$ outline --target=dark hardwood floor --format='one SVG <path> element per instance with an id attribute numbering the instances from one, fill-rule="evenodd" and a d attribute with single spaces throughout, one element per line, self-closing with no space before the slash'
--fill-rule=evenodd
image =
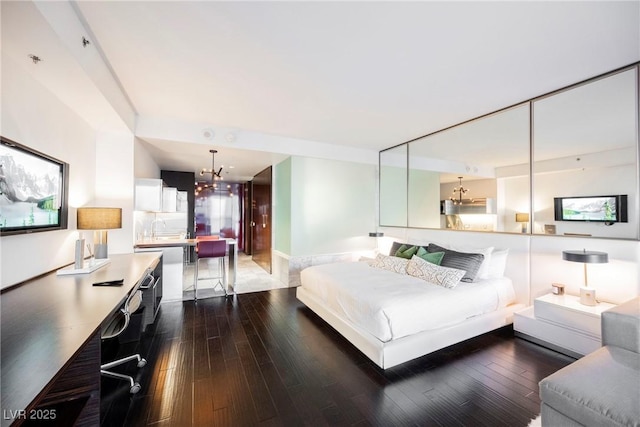
<path id="1" fill-rule="evenodd" d="M 228 299 L 218 298 L 162 304 L 156 323 L 144 333 L 139 342 L 119 345 L 118 355 L 128 355 L 139 350 L 149 363 L 138 372 L 134 362 L 120 369 L 137 375 L 143 390 L 131 397 L 126 382 L 102 378 L 102 426 L 297 426 L 349 425 L 406 426 L 525 426 L 539 414 L 538 381 L 574 360 L 515 337 L 509 327 L 469 340 L 387 370 L 378 368 L 341 336 L 295 298 L 295 288 L 269 291 L 237 295 Z"/>

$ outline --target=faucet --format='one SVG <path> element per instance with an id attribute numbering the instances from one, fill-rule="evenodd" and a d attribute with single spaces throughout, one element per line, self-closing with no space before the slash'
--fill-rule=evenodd
<path id="1" fill-rule="evenodd" d="M 163 224 L 163 228 L 166 228 L 166 224 L 164 220 L 162 219 L 156 219 L 151 222 L 151 238 L 154 239 L 157 237 L 157 223 L 160 222 Z"/>

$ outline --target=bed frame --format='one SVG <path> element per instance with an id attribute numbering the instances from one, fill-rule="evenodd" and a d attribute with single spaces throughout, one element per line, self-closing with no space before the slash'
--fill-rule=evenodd
<path id="1" fill-rule="evenodd" d="M 493 312 L 473 317 L 457 325 L 435 330 L 427 331 L 386 342 L 381 341 L 369 333 L 359 328 L 343 318 L 337 315 L 302 287 L 298 287 L 296 293 L 297 298 L 335 329 L 357 348 L 381 368 L 386 369 L 430 353 L 448 346 L 499 328 L 513 323 L 513 312 L 526 308 L 524 304 L 513 304 Z"/>

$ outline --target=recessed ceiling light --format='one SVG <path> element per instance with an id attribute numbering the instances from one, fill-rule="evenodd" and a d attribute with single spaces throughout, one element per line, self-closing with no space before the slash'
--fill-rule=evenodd
<path id="1" fill-rule="evenodd" d="M 214 130 L 210 128 L 207 128 L 203 130 L 203 137 L 208 140 L 212 140 L 213 139 L 215 134 Z"/>

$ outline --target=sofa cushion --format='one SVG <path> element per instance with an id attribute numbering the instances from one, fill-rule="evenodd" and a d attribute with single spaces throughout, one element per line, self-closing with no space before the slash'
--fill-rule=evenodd
<path id="1" fill-rule="evenodd" d="M 628 350 L 640 353 L 640 297 L 638 297 L 606 311 L 602 313 L 601 321 L 602 327 L 602 345 L 613 345 L 624 348 Z"/>
<path id="2" fill-rule="evenodd" d="M 584 425 L 636 425 L 640 419 L 640 406 L 638 402 L 640 395 L 640 354 L 613 346 L 603 347 L 554 373 L 540 382 L 540 398 L 546 405 Z"/>

